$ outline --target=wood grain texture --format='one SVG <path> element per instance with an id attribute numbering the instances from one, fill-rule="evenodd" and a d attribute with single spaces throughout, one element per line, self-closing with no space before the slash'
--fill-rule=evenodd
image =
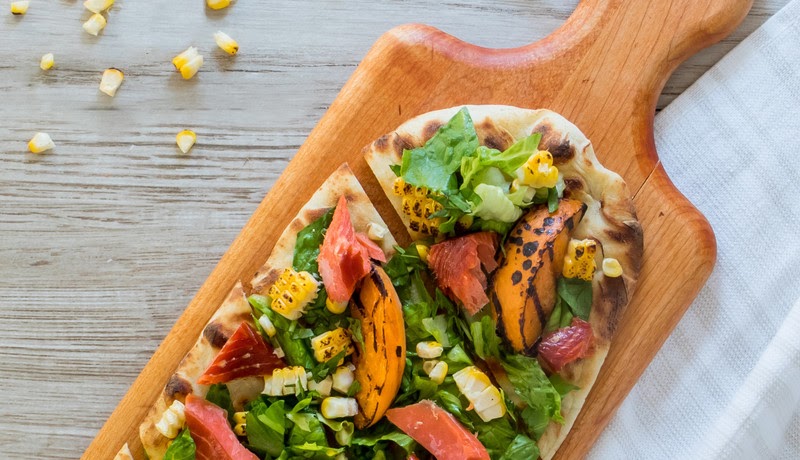
<path id="1" fill-rule="evenodd" d="M 0 31 L 5 40 L 0 52 L 0 317 L 0 384 L 7 401 L 0 406 L 0 458 L 74 458 L 80 455 L 251 214 L 374 41 L 387 29 L 407 21 L 431 24 L 472 43 L 492 47 L 517 47 L 551 33 L 573 10 L 577 1 L 480 1 L 437 4 L 421 1 L 366 2 L 362 1 L 249 2 L 242 0 L 225 12 L 207 12 L 199 2 L 160 2 L 157 9 L 150 3 L 119 0 L 110 15 L 108 27 L 97 40 L 83 33 L 79 24 L 88 17 L 78 1 L 33 2 L 28 15 L 18 18 L 2 12 Z M 783 0 L 756 1 L 748 18 L 730 38 L 688 60 L 667 83 L 659 107 L 678 94 L 728 50 L 784 4 Z M 199 46 L 208 59 L 197 79 L 186 82 L 171 70 L 170 58 L 191 44 Z M 127 79 L 113 100 L 96 92 L 101 72 L 110 65 L 124 69 Z M 37 131 L 50 132 L 59 147 L 52 153 L 38 157 L 23 153 L 25 142 Z M 216 50 L 210 35 L 220 28 L 239 40 L 243 52 L 233 59 Z M 173 135 L 185 126 L 198 132 L 198 144 L 189 156 L 178 155 Z M 267 246 L 242 247 L 237 264 L 260 263 Z M 56 54 L 56 68 L 46 74 L 37 69 L 39 57 L 48 51 Z M 281 228 L 289 210 L 257 225 Z M 182 325 L 200 325 L 203 314 L 181 318 Z M 387 130 L 394 120 L 381 121 Z"/>

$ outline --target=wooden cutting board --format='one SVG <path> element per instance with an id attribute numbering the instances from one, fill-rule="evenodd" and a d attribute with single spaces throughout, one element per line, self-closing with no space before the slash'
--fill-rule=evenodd
<path id="1" fill-rule="evenodd" d="M 389 31 L 374 45 L 264 200 L 83 455 L 84 459 L 110 459 L 126 441 L 136 455 L 141 452 L 137 426 L 187 350 L 237 279 L 248 280 L 267 258 L 277 237 L 318 185 L 343 162 L 349 163 L 399 241 L 408 236 L 361 156 L 362 147 L 412 117 L 427 111 L 464 104 L 503 104 L 555 110 L 574 122 L 593 142 L 600 162 L 624 176 L 633 195 L 645 236 L 645 259 L 639 286 L 623 318 L 605 364 L 572 431 L 556 458 L 583 458 L 711 273 L 716 254 L 715 238 L 707 221 L 672 185 L 658 159 L 653 138 L 653 119 L 658 95 L 671 72 L 688 56 L 728 35 L 748 13 L 752 0 L 584 0 L 564 25 L 543 40 L 519 48 L 498 50 L 476 47 L 425 25 L 405 25 Z"/>

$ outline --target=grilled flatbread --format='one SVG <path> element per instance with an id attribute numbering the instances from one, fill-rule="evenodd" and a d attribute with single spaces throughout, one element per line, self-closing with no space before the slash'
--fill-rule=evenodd
<path id="1" fill-rule="evenodd" d="M 148 457 L 152 460 L 159 460 L 163 457 L 171 441 L 156 429 L 156 425 L 174 400 L 184 401 L 188 394 L 204 397 L 210 387 L 196 383 L 198 379 L 210 365 L 225 343 L 243 322 L 252 320 L 252 310 L 245 294 L 265 292 L 284 268 L 291 267 L 297 232 L 335 206 L 340 196 L 345 196 L 355 231 L 366 233 L 370 224 L 386 227 L 384 223 L 347 164 L 342 164 L 322 185 L 302 208 L 274 245 L 271 255 L 251 281 L 252 292 L 245 292 L 241 282 L 236 285 L 205 327 L 193 348 L 183 359 L 154 404 L 140 427 L 140 438 Z M 264 387 L 264 377 L 253 377 L 235 380 L 227 384 L 235 408 L 240 411 L 243 403 L 256 397 Z M 395 241 L 388 231 L 378 244 L 389 258 L 394 252 Z"/>
<path id="2" fill-rule="evenodd" d="M 560 115 L 549 110 L 532 110 L 507 106 L 466 106 L 473 121 L 480 145 L 504 151 L 517 141 L 536 133 L 542 134 L 538 149 L 549 151 L 565 185 L 564 198 L 578 200 L 586 206 L 584 216 L 570 236 L 575 239 L 591 239 L 597 242 L 596 264 L 598 268 L 591 279 L 593 295 L 589 320 L 594 336 L 594 350 L 585 357 L 567 365 L 558 374 L 580 389 L 567 393 L 562 402 L 563 425 L 552 421 L 538 441 L 542 459 L 551 458 L 565 438 L 577 417 L 605 359 L 617 325 L 634 291 L 641 267 L 643 251 L 643 236 L 629 192 L 623 179 L 617 174 L 603 167 L 597 160 L 592 144 L 578 128 Z M 463 107 L 455 107 L 424 114 L 412 119 L 365 147 L 366 159 L 386 194 L 405 223 L 413 239 L 431 238 L 431 233 L 415 224 L 408 209 L 404 210 L 402 198 L 394 190 L 397 174 L 390 167 L 401 164 L 404 151 L 421 147 Z M 623 270 L 622 277 L 605 276 L 600 267 L 605 258 L 617 259 Z"/>

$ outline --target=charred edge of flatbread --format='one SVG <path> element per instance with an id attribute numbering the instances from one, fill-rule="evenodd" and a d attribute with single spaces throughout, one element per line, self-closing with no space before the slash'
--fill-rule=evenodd
<path id="1" fill-rule="evenodd" d="M 247 300 L 241 283 L 237 283 L 218 310 L 214 314 L 203 330 L 194 346 L 182 360 L 140 426 L 139 433 L 145 451 L 151 460 L 162 459 L 171 440 L 165 437 L 155 428 L 155 424 L 160 420 L 163 413 L 176 399 L 182 402 L 189 393 L 204 397 L 208 386 L 195 384 L 197 380 L 207 368 L 222 347 L 243 321 L 249 321 L 251 317 L 251 309 Z"/>
<path id="2" fill-rule="evenodd" d="M 575 229 L 573 238 L 593 238 L 599 243 L 598 266 L 604 257 L 614 257 L 622 264 L 624 272 L 620 278 L 606 278 L 599 269 L 593 281 L 594 298 L 590 320 L 595 336 L 595 349 L 592 355 L 567 366 L 563 372 L 567 380 L 581 388 L 564 397 L 562 412 L 565 419 L 565 425 L 551 424 L 539 442 L 543 458 L 548 459 L 555 453 L 577 417 L 603 363 L 619 321 L 633 294 L 641 268 L 643 253 L 643 237 L 630 194 L 624 181 L 618 174 L 608 170 L 598 162 L 591 143 L 577 127 L 555 112 L 543 109 L 535 110 L 506 106 L 467 106 L 473 119 L 481 144 L 502 150 L 522 138 L 538 131 L 542 136 L 540 147 L 551 152 L 555 164 L 564 175 L 567 197 L 580 200 L 587 204 L 588 210 L 582 221 Z M 392 187 L 395 176 L 389 166 L 400 162 L 403 150 L 422 146 L 439 127 L 448 121 L 461 107 L 454 107 L 421 115 L 405 123 L 392 132 L 365 147 L 365 158 L 396 210 L 408 227 L 408 220 L 401 210 L 401 198 L 393 196 Z M 413 239 L 422 236 L 409 230 Z"/>
<path id="3" fill-rule="evenodd" d="M 264 265 L 258 270 L 251 281 L 252 293 L 264 294 L 277 278 L 283 269 L 292 266 L 292 262 L 297 233 L 312 222 L 336 205 L 340 196 L 344 195 L 348 203 L 348 209 L 356 231 L 366 233 L 368 225 L 372 222 L 386 227 L 386 225 L 346 162 L 340 166 L 320 187 L 303 207 L 281 235 L 274 246 L 271 254 Z M 389 232 L 378 244 L 389 257 L 394 253 L 394 246 L 396 242 Z"/>

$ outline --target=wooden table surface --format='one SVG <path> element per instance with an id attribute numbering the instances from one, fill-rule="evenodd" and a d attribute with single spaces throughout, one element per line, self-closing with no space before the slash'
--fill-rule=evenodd
<path id="1" fill-rule="evenodd" d="M 578 0 L 525 0 L 430 2 L 415 0 L 377 2 L 322 0 L 274 2 L 240 0 L 223 12 L 206 11 L 202 0 L 164 2 L 119 0 L 108 16 L 108 28 L 96 39 L 80 29 L 88 14 L 77 0 L 33 0 L 27 16 L 11 16 L 4 1 L 0 18 L 0 232 L 0 458 L 78 458 L 193 295 L 375 39 L 388 28 L 407 22 L 426 22 L 473 43 L 491 47 L 516 47 L 546 36 L 568 16 Z M 667 83 L 658 107 L 670 102 L 736 44 L 786 4 L 788 0 L 756 0 L 750 15 L 731 37 L 685 62 Z M 170 58 L 192 44 L 205 56 L 205 64 L 195 79 L 185 82 L 173 69 Z M 103 70 L 108 67 L 122 68 L 127 78 L 114 99 L 96 90 Z M 37 130 L 49 133 L 58 147 L 42 156 L 26 153 L 26 143 Z M 221 29 L 240 41 L 241 53 L 231 58 L 216 47 L 211 34 Z M 181 155 L 174 143 L 175 134 L 186 127 L 197 132 L 198 142 L 189 155 Z M 45 73 L 37 67 L 41 55 L 55 53 L 56 67 Z"/>

